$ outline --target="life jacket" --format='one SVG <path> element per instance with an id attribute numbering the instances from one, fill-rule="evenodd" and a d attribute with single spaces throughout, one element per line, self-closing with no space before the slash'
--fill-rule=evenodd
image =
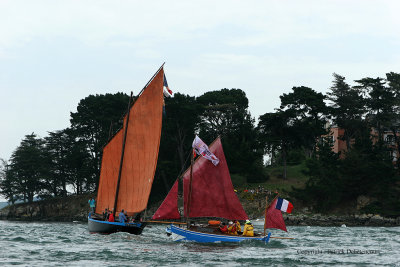
<path id="1" fill-rule="evenodd" d="M 236 222 L 236 227 L 238 232 L 241 232 L 241 226 L 239 221 Z"/>
<path id="2" fill-rule="evenodd" d="M 237 235 L 237 229 L 236 224 L 231 224 L 233 225 L 229 225 L 228 229 L 228 233 L 232 235 Z"/>
<path id="3" fill-rule="evenodd" d="M 250 237 L 254 236 L 254 228 L 252 224 L 246 224 L 244 227 L 243 236 L 252 236 Z"/>
<path id="4" fill-rule="evenodd" d="M 109 216 L 109 222 L 114 222 L 115 220 L 114 219 L 114 215 L 112 212 Z"/>
<path id="5" fill-rule="evenodd" d="M 225 224 L 222 228 L 221 225 L 219 228 L 222 233 L 227 233 L 228 231 L 228 229 L 226 225 Z"/>

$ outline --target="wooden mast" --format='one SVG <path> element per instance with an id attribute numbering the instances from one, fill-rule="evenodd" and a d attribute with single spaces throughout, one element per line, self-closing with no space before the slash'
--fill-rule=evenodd
<path id="1" fill-rule="evenodd" d="M 192 191 L 192 187 L 193 171 L 194 156 L 194 152 L 192 148 L 191 159 L 190 176 L 189 184 L 188 201 L 186 206 L 187 206 L 186 212 L 186 216 L 187 228 L 189 228 L 190 224 L 189 219 L 190 207 Z"/>
<path id="2" fill-rule="evenodd" d="M 266 207 L 265 211 L 264 226 L 264 237 L 266 234 L 266 222 L 267 218 L 268 204 L 268 196 L 266 196 Z"/>
<path id="3" fill-rule="evenodd" d="M 114 202 L 113 211 L 115 217 L 115 213 L 117 210 L 117 204 L 119 191 L 121 176 L 123 164 L 124 154 L 125 150 L 126 138 L 129 122 L 130 114 L 131 102 L 133 97 L 133 93 L 131 90 L 131 94 L 130 96 L 128 105 L 127 118 L 126 120 L 124 134 L 122 148 L 120 163 L 118 177 L 116 188 L 115 198 Z"/>

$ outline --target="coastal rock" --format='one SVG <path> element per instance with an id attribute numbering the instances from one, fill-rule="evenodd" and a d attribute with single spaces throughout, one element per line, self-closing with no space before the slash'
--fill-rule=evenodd
<path id="1" fill-rule="evenodd" d="M 361 195 L 359 196 L 358 197 L 356 203 L 357 203 L 356 205 L 356 209 L 359 210 L 365 207 L 370 204 L 374 201 L 376 200 L 373 198 L 362 195 Z"/>

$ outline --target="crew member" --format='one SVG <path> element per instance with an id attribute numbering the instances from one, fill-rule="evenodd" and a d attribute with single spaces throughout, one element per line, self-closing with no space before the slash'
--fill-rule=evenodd
<path id="1" fill-rule="evenodd" d="M 229 223 L 228 230 L 228 234 L 233 235 L 238 235 L 237 233 L 237 229 L 236 224 L 231 221 Z"/>
<path id="2" fill-rule="evenodd" d="M 95 201 L 96 200 L 92 197 L 93 198 L 89 199 L 88 203 L 90 207 L 90 211 L 93 213 L 95 212 L 95 204 L 96 206 Z"/>
<path id="3" fill-rule="evenodd" d="M 254 228 L 251 222 L 249 221 L 251 220 L 246 220 L 245 226 L 244 227 L 243 236 L 248 236 L 253 237 L 254 235 Z"/>
<path id="4" fill-rule="evenodd" d="M 233 223 L 236 224 L 236 229 L 238 234 L 242 234 L 240 222 L 238 220 L 234 220 Z"/>
<path id="5" fill-rule="evenodd" d="M 124 209 L 123 208 L 119 214 L 119 220 L 121 223 L 125 223 L 127 220 L 127 218 L 124 213 Z"/>
<path id="6" fill-rule="evenodd" d="M 223 222 L 222 221 L 219 227 L 219 229 L 223 234 L 224 232 L 224 234 L 228 232 L 228 230 L 227 225 Z"/>
<path id="7" fill-rule="evenodd" d="M 112 210 L 109 215 L 108 221 L 110 222 L 114 222 L 115 221 L 114 216 L 114 214 Z"/>

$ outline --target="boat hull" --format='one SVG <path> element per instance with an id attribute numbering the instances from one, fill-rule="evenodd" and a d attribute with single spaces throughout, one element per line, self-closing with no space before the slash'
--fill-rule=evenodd
<path id="1" fill-rule="evenodd" d="M 122 232 L 126 232 L 131 234 L 140 235 L 146 225 L 147 224 L 142 222 L 138 223 L 130 223 L 110 222 L 106 221 L 98 220 L 88 217 L 88 228 L 90 233 L 111 234 L 111 233 Z"/>
<path id="2" fill-rule="evenodd" d="M 220 234 L 202 233 L 204 232 L 193 231 L 174 226 L 175 225 L 171 225 L 167 229 L 167 233 L 172 234 L 175 241 L 193 241 L 203 243 L 217 243 L 226 242 L 237 243 L 245 241 L 253 241 L 251 240 L 261 241 L 268 244 L 270 238 L 271 232 L 266 236 L 249 237 L 241 236 L 233 236 Z"/>

